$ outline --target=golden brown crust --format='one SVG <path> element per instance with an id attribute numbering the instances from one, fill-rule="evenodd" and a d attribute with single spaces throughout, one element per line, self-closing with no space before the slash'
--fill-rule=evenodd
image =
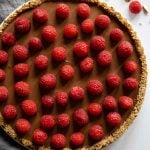
<path id="1" fill-rule="evenodd" d="M 104 2 L 103 2 L 96 0 L 79 0 L 81 1 L 95 3 L 106 11 L 112 16 L 118 19 L 123 26 L 127 29 L 134 43 L 136 49 L 139 55 L 140 62 L 141 66 L 141 73 L 139 85 L 139 91 L 137 96 L 136 103 L 130 115 L 129 116 L 118 129 L 114 130 L 111 134 L 107 136 L 101 141 L 88 148 L 82 148 L 82 150 L 89 150 L 87 149 L 94 150 L 99 150 L 111 143 L 119 137 L 127 130 L 129 126 L 133 121 L 137 115 L 141 107 L 142 103 L 143 102 L 146 88 L 147 76 L 147 71 L 146 58 L 144 54 L 144 50 L 140 41 L 136 33 L 133 29 L 131 25 L 129 24 L 125 18 L 123 18 L 121 14 L 117 12 L 111 7 L 110 7 Z M 17 9 L 7 17 L 4 21 L 0 26 L 0 34 L 4 31 L 9 24 L 15 19 L 17 15 L 26 10 L 30 8 L 33 8 L 39 5 L 48 0 L 30 0 L 30 1 L 26 3 Z M 4 122 L 2 115 L 0 113 L 0 124 L 4 131 L 16 141 L 28 149 L 36 149 L 34 146 L 32 142 L 26 139 L 20 139 L 18 138 L 16 133 L 12 127 Z M 50 148 L 41 147 L 37 148 L 37 149 L 42 150 L 50 150 Z M 67 148 L 65 148 L 65 150 L 69 149 Z"/>

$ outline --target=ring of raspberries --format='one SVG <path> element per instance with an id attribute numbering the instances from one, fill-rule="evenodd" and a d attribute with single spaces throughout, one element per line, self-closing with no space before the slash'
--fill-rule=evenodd
<path id="1" fill-rule="evenodd" d="M 18 135 L 24 136 L 28 137 L 29 133 L 32 141 L 35 145 L 40 146 L 48 143 L 53 149 L 61 149 L 70 145 L 71 147 L 78 148 L 83 146 L 85 142 L 89 139 L 94 143 L 101 140 L 113 129 L 121 125 L 124 120 L 124 116 L 121 112 L 127 112 L 133 108 L 135 96 L 138 86 L 138 64 L 132 43 L 128 41 L 123 31 L 120 26 L 110 27 L 112 20 L 108 15 L 101 14 L 90 17 L 93 7 L 89 7 L 87 3 L 81 3 L 72 11 L 76 11 L 77 19 L 81 20 L 81 24 L 76 24 L 68 21 L 72 13 L 69 4 L 62 3 L 55 6 L 54 12 L 49 12 L 43 8 L 35 8 L 30 18 L 20 16 L 14 22 L 14 27 L 15 32 L 9 31 L 4 31 L 1 36 L 0 65 L 0 84 L 0 104 L 3 104 L 2 113 L 4 119 L 9 123 L 13 122 L 13 125 Z M 50 13 L 56 14 L 56 18 L 61 22 L 56 26 L 51 24 Z M 35 26 L 40 29 L 38 36 L 32 35 L 28 36 Z M 18 40 L 17 34 L 21 38 L 25 39 L 25 36 L 30 37 L 24 40 Z M 106 33 L 107 35 L 97 33 L 96 30 Z M 71 126 L 75 126 L 75 129 L 70 130 Z M 104 124 L 99 120 L 103 120 Z M 12 101 L 12 95 L 14 98 Z"/>

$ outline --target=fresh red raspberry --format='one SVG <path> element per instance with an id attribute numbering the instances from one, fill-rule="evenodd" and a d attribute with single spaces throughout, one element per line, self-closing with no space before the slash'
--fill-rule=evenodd
<path id="1" fill-rule="evenodd" d="M 136 0 L 135 0 L 131 1 L 131 3 L 129 5 L 129 9 L 131 13 L 138 14 L 140 13 L 142 9 L 142 5 L 141 5 L 140 1 Z"/>
<path id="2" fill-rule="evenodd" d="M 3 82 L 5 79 L 6 78 L 6 74 L 4 70 L 0 69 L 0 82 Z"/>
<path id="3" fill-rule="evenodd" d="M 117 53 L 120 58 L 126 58 L 130 56 L 131 56 L 132 52 L 133 52 L 133 48 L 131 44 L 127 41 L 124 41 L 120 43 L 117 48 Z"/>
<path id="4" fill-rule="evenodd" d="M 28 46 L 31 52 L 33 52 L 40 51 L 42 48 L 42 44 L 41 40 L 37 37 L 34 37 L 30 38 L 30 39 L 28 43 Z"/>
<path id="5" fill-rule="evenodd" d="M 130 77 L 126 78 L 123 82 L 123 87 L 127 90 L 131 91 L 137 88 L 138 87 L 138 83 L 137 79 Z"/>
<path id="6" fill-rule="evenodd" d="M 84 33 L 89 34 L 93 32 L 94 28 L 94 24 L 92 20 L 91 19 L 88 19 L 84 20 L 81 24 L 81 29 Z"/>
<path id="7" fill-rule="evenodd" d="M 72 134 L 70 138 L 70 141 L 73 146 L 77 148 L 83 145 L 85 141 L 85 137 L 83 133 L 80 132 L 76 132 Z"/>
<path id="8" fill-rule="evenodd" d="M 59 106 L 63 107 L 67 105 L 68 101 L 68 94 L 66 92 L 60 91 L 56 93 L 56 102 Z"/>
<path id="9" fill-rule="evenodd" d="M 78 86 L 75 86 L 71 88 L 69 94 L 69 96 L 73 101 L 78 102 L 82 101 L 83 100 L 85 95 L 84 90 L 84 89 Z"/>
<path id="10" fill-rule="evenodd" d="M 14 34 L 10 32 L 4 32 L 1 37 L 2 44 L 5 46 L 9 47 L 14 45 L 16 41 Z"/>
<path id="11" fill-rule="evenodd" d="M 45 9 L 41 8 L 36 8 L 38 9 L 34 9 L 33 14 L 33 20 L 39 24 L 42 24 L 47 22 L 48 20 L 48 13 Z"/>
<path id="12" fill-rule="evenodd" d="M 54 134 L 51 139 L 51 146 L 56 149 L 63 149 L 66 145 L 66 139 L 64 135 L 59 133 L 55 134 Z"/>
<path id="13" fill-rule="evenodd" d="M 81 58 L 87 56 L 89 52 L 90 51 L 89 46 L 86 42 L 82 41 L 78 41 L 80 42 L 76 42 L 73 48 L 73 51 L 76 55 L 77 56 Z"/>
<path id="14" fill-rule="evenodd" d="M 16 118 L 17 114 L 17 110 L 15 106 L 10 104 L 7 105 L 3 108 L 2 113 L 3 117 L 7 120 L 11 120 Z"/>
<path id="15" fill-rule="evenodd" d="M 97 125 L 92 125 L 89 129 L 88 134 L 91 139 L 95 141 L 99 141 L 103 138 L 105 134 L 104 130 L 102 126 L 95 124 Z"/>
<path id="16" fill-rule="evenodd" d="M 43 95 L 41 99 L 42 103 L 42 106 L 45 108 L 51 109 L 53 107 L 54 103 L 54 98 L 50 96 L 46 95 L 44 95 L 44 97 Z"/>
<path id="17" fill-rule="evenodd" d="M 69 80 L 73 78 L 75 73 L 75 72 L 74 68 L 70 65 L 66 65 L 62 66 L 60 70 L 60 74 L 61 78 L 65 80 Z"/>
<path id="18" fill-rule="evenodd" d="M 115 110 L 117 106 L 117 104 L 116 99 L 112 96 L 106 96 L 104 99 L 103 103 L 103 107 L 107 110 L 112 111 L 110 110 Z"/>
<path id="19" fill-rule="evenodd" d="M 28 50 L 25 46 L 21 45 L 15 45 L 13 48 L 13 54 L 14 60 L 21 62 L 23 62 L 27 60 L 29 54 Z"/>
<path id="20" fill-rule="evenodd" d="M 59 62 L 65 61 L 65 60 L 67 56 L 67 52 L 65 48 L 63 47 L 54 47 L 56 48 L 52 49 L 51 54 L 53 60 Z"/>
<path id="21" fill-rule="evenodd" d="M 107 28 L 111 22 L 110 18 L 106 15 L 98 15 L 95 20 L 95 25 L 99 28 L 103 30 Z"/>
<path id="22" fill-rule="evenodd" d="M 56 16 L 61 19 L 66 19 L 69 15 L 70 10 L 69 6 L 63 3 L 61 3 L 57 5 L 56 8 Z"/>
<path id="23" fill-rule="evenodd" d="M 45 90 L 49 90 L 55 88 L 57 80 L 56 79 L 55 75 L 51 74 L 46 74 L 42 76 L 41 75 L 39 84 L 41 88 Z"/>
<path id="24" fill-rule="evenodd" d="M 29 32 L 31 27 L 31 23 L 29 19 L 21 17 L 18 17 L 15 21 L 14 26 L 16 31 L 20 33 L 25 33 Z"/>
<path id="25" fill-rule="evenodd" d="M 70 122 L 70 118 L 68 114 L 63 113 L 63 114 L 58 115 L 57 118 L 57 126 L 60 128 L 65 128 L 69 126 Z"/>
<path id="26" fill-rule="evenodd" d="M 84 3 L 80 3 L 77 8 L 77 12 L 78 16 L 84 19 L 88 18 L 90 14 L 90 8 L 88 4 Z"/>
<path id="27" fill-rule="evenodd" d="M 43 40 L 47 42 L 48 43 L 54 42 L 57 38 L 57 32 L 55 28 L 56 27 L 50 26 L 45 26 L 42 31 L 42 36 Z"/>
<path id="28" fill-rule="evenodd" d="M 120 108 L 127 110 L 132 108 L 133 106 L 133 99 L 127 96 L 121 96 L 119 99 L 118 103 L 119 103 Z"/>
<path id="29" fill-rule="evenodd" d="M 48 137 L 47 133 L 40 129 L 36 129 L 33 133 L 32 137 L 33 143 L 35 143 L 37 145 L 43 145 L 46 141 Z"/>
<path id="30" fill-rule="evenodd" d="M 7 100 L 8 98 L 8 89 L 4 86 L 0 86 L 0 102 L 3 102 Z"/>
<path id="31" fill-rule="evenodd" d="M 35 68 L 39 70 L 43 70 L 47 68 L 48 66 L 48 57 L 44 55 L 39 55 L 35 58 L 34 65 L 35 63 Z"/>
<path id="32" fill-rule="evenodd" d="M 137 65 L 134 61 L 130 60 L 126 61 L 123 65 L 123 69 L 125 73 L 130 74 L 131 74 L 137 71 Z"/>
<path id="33" fill-rule="evenodd" d="M 122 123 L 122 119 L 119 113 L 117 112 L 112 112 L 108 113 L 108 114 L 106 118 L 106 120 L 109 126 L 113 127 L 117 127 L 118 126 Z"/>
<path id="34" fill-rule="evenodd" d="M 50 115 L 43 115 L 40 120 L 40 127 L 45 130 L 50 130 L 54 127 L 56 123 L 55 124 L 55 120 L 54 116 Z"/>
<path id="35" fill-rule="evenodd" d="M 76 109 L 73 113 L 73 120 L 78 126 L 82 127 L 87 125 L 89 121 L 88 115 L 86 111 L 84 110 L 85 109 L 80 108 Z"/>
<path id="36" fill-rule="evenodd" d="M 107 67 L 111 64 L 112 60 L 112 55 L 108 50 L 104 50 L 98 54 L 97 59 L 98 65 L 105 68 L 106 67 Z"/>
<path id="37" fill-rule="evenodd" d="M 20 64 L 15 65 L 13 69 L 14 73 L 15 76 L 19 77 L 23 77 L 27 76 L 29 72 L 29 68 L 28 64 L 22 63 L 18 63 Z"/>
<path id="38" fill-rule="evenodd" d="M 21 107 L 23 111 L 26 115 L 31 116 L 35 115 L 37 112 L 37 107 L 36 103 L 32 100 L 25 100 L 21 103 Z"/>
<path id="39" fill-rule="evenodd" d="M 92 71 L 94 67 L 94 62 L 92 58 L 88 57 L 87 57 L 81 61 L 80 64 L 80 70 L 85 73 L 88 73 Z"/>
<path id="40" fill-rule="evenodd" d="M 92 38 L 90 42 L 90 46 L 93 51 L 98 52 L 103 50 L 104 48 L 105 50 L 106 44 L 104 37 L 100 36 L 96 36 L 92 37 Z"/>
<path id="41" fill-rule="evenodd" d="M 102 114 L 102 106 L 98 103 L 93 103 L 89 104 L 89 105 L 87 109 L 89 115 L 93 117 L 97 117 Z"/>
<path id="42" fill-rule="evenodd" d="M 29 121 L 25 119 L 21 118 L 17 120 L 15 125 L 16 131 L 20 134 L 27 134 L 29 131 L 31 127 L 31 125 Z"/>
<path id="43" fill-rule="evenodd" d="M 103 90 L 103 84 L 98 80 L 90 80 L 89 82 L 88 80 L 87 86 L 87 90 L 90 95 L 97 96 L 101 94 Z"/>
<path id="44" fill-rule="evenodd" d="M 0 50 L 0 65 L 3 65 L 7 63 L 8 61 L 8 53 L 2 50 Z"/>
<path id="45" fill-rule="evenodd" d="M 74 24 L 67 24 L 66 26 L 65 24 L 64 31 L 63 30 L 64 34 L 63 32 L 65 38 L 70 39 L 76 38 L 78 35 L 78 27 Z"/>
<path id="46" fill-rule="evenodd" d="M 30 88 L 29 84 L 23 81 L 20 81 L 16 83 L 15 86 L 15 92 L 17 95 L 18 96 L 23 97 L 27 97 L 30 93 Z"/>
<path id="47" fill-rule="evenodd" d="M 122 30 L 118 28 L 115 28 L 111 30 L 110 35 L 110 39 L 114 42 L 118 42 L 122 40 L 120 39 L 122 39 L 124 34 Z"/>
<path id="48" fill-rule="evenodd" d="M 120 83 L 120 78 L 117 74 L 113 73 L 109 73 L 106 77 L 106 81 L 107 85 L 111 88 L 115 88 L 119 87 Z"/>

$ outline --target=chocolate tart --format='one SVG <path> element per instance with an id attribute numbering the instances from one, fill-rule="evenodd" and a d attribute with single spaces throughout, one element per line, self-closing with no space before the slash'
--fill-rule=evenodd
<path id="1" fill-rule="evenodd" d="M 3 67 L 6 73 L 6 80 L 0 85 L 4 85 L 8 88 L 9 94 L 8 100 L 4 104 L 0 104 L 0 109 L 1 111 L 6 104 L 11 103 L 15 105 L 18 110 L 18 114 L 16 119 L 9 123 L 3 118 L 2 114 L 0 114 L 0 124 L 4 131 L 12 138 L 24 147 L 28 149 L 33 149 L 46 150 L 51 149 L 49 140 L 52 134 L 58 132 L 56 127 L 50 132 L 48 133 L 49 137 L 45 144 L 42 146 L 36 146 L 32 141 L 31 137 L 34 129 L 39 128 L 39 119 L 42 114 L 51 113 L 55 115 L 64 112 L 71 114 L 75 108 L 83 107 L 85 109 L 89 102 L 88 94 L 86 94 L 85 99 L 82 103 L 73 106 L 69 105 L 63 110 L 55 108 L 51 111 L 48 112 L 42 109 L 41 104 L 40 97 L 40 93 L 38 85 L 38 77 L 43 74 L 49 72 L 54 73 L 59 81 L 59 69 L 62 64 L 71 64 L 75 69 L 77 71 L 75 77 L 70 81 L 64 84 L 58 81 L 58 84 L 54 90 L 49 94 L 53 95 L 58 90 L 63 90 L 68 92 L 71 86 L 76 85 L 85 86 L 89 78 L 99 79 L 103 82 L 104 86 L 104 91 L 100 96 L 96 97 L 94 101 L 99 101 L 101 104 L 105 96 L 109 94 L 113 96 L 117 99 L 121 96 L 125 94 L 123 89 L 121 87 L 108 93 L 105 83 L 105 77 L 108 72 L 117 72 L 123 80 L 124 76 L 122 70 L 120 69 L 122 64 L 117 61 L 117 57 L 115 52 L 112 51 L 117 47 L 110 44 L 109 33 L 112 28 L 117 27 L 121 28 L 124 33 L 124 39 L 129 41 L 132 45 L 134 50 L 132 56 L 129 57 L 136 62 L 138 66 L 138 71 L 131 76 L 136 78 L 139 82 L 139 87 L 128 95 L 134 99 L 134 105 L 132 109 L 125 112 L 120 112 L 123 119 L 123 123 L 118 127 L 112 130 L 108 128 L 105 122 L 105 111 L 100 118 L 89 122 L 87 126 L 80 130 L 86 135 L 84 146 L 80 149 L 97 149 L 99 150 L 111 143 L 119 137 L 126 131 L 137 115 L 141 107 L 144 97 L 146 87 L 147 75 L 147 71 L 146 60 L 143 48 L 141 43 L 136 33 L 126 19 L 122 17 L 120 13 L 116 12 L 113 8 L 108 6 L 106 3 L 96 0 L 68 1 L 62 0 L 61 2 L 65 3 L 69 5 L 71 11 L 69 16 L 64 22 L 58 23 L 55 16 L 55 11 L 56 5 L 61 1 L 35 0 L 30 0 L 22 6 L 17 9 L 6 18 L 0 27 L 0 35 L 6 31 L 14 32 L 14 21 L 18 16 L 25 17 L 31 20 L 31 28 L 30 32 L 17 39 L 17 42 L 26 46 L 29 39 L 33 36 L 40 36 L 40 32 L 44 25 L 36 28 L 32 20 L 32 13 L 34 8 L 43 8 L 47 10 L 49 15 L 49 21 L 45 25 L 51 24 L 57 28 L 58 35 L 61 35 L 64 25 L 68 22 L 75 23 L 80 26 L 80 20 L 76 17 L 76 13 L 75 13 L 77 5 L 82 2 L 89 4 L 91 11 L 89 18 L 94 20 L 96 15 L 100 14 L 104 14 L 108 15 L 111 19 L 111 23 L 109 27 L 105 31 L 99 34 L 103 35 L 107 42 L 107 47 L 112 53 L 114 61 L 106 70 L 101 72 L 97 72 L 96 66 L 90 75 L 86 76 L 81 76 L 77 68 L 77 65 L 71 50 L 75 41 L 80 40 L 84 40 L 89 42 L 90 36 L 85 36 L 80 32 L 77 39 L 70 42 L 63 41 L 63 36 L 58 36 L 58 40 L 48 46 L 44 46 L 43 50 L 39 53 L 49 56 L 49 51 L 55 46 L 61 45 L 66 47 L 69 50 L 67 60 L 61 64 L 56 67 L 54 63 L 49 63 L 48 69 L 37 74 L 34 73 L 34 69 L 33 60 L 37 54 L 33 55 L 26 61 L 30 67 L 30 73 L 24 80 L 28 82 L 31 87 L 31 91 L 34 90 L 35 91 L 30 93 L 29 98 L 34 99 L 38 106 L 38 111 L 37 115 L 29 119 L 32 126 L 30 131 L 27 135 L 23 136 L 18 136 L 15 130 L 14 124 L 17 118 L 22 117 L 22 113 L 20 109 L 20 103 L 17 99 L 14 93 L 14 84 L 15 80 L 13 74 L 13 65 L 12 52 L 11 53 L 12 46 L 7 51 L 10 57 L 8 63 Z M 87 131 L 89 126 L 94 123 L 102 124 L 106 133 L 103 139 L 97 142 L 91 144 L 88 139 Z M 61 132 L 66 135 L 67 144 L 65 149 L 71 149 L 69 143 L 69 139 L 70 135 L 73 131 L 72 123 L 68 130 Z M 94 31 L 91 36 L 95 35 L 97 31 Z M 1 49 L 3 48 L 1 43 L 0 45 Z M 117 108 L 118 112 L 120 110 Z"/>

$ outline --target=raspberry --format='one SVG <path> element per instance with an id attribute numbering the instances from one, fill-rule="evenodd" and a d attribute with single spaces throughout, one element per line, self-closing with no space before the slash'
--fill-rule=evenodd
<path id="1" fill-rule="evenodd" d="M 20 81 L 16 83 L 15 86 L 15 92 L 17 95 L 18 96 L 23 97 L 27 97 L 30 93 L 30 88 L 29 84 L 23 81 Z"/>
<path id="2" fill-rule="evenodd" d="M 14 34 L 10 32 L 4 32 L 1 37 L 2 44 L 5 46 L 10 47 L 14 45 L 16 41 Z"/>
<path id="3" fill-rule="evenodd" d="M 31 27 L 31 23 L 29 19 L 21 17 L 19 17 L 15 20 L 14 27 L 15 25 L 15 30 L 20 33 L 25 33 L 29 32 Z"/>
<path id="4" fill-rule="evenodd" d="M 0 82 L 3 82 L 5 79 L 6 78 L 6 74 L 4 70 L 0 69 Z"/>
<path id="5" fill-rule="evenodd" d="M 25 100 L 21 103 L 21 107 L 23 111 L 26 115 L 31 116 L 35 115 L 37 112 L 37 107 L 36 103 L 32 100 Z"/>
<path id="6" fill-rule="evenodd" d="M 76 42 L 73 48 L 73 50 L 76 55 L 77 56 L 81 58 L 82 57 L 84 57 L 88 55 L 89 51 L 89 46 L 86 42 L 82 41 L 78 41 L 80 42 Z"/>
<path id="7" fill-rule="evenodd" d="M 109 73 L 106 77 L 106 81 L 107 85 L 111 88 L 115 88 L 119 87 L 120 83 L 120 78 L 117 74 L 113 73 Z"/>
<path id="8" fill-rule="evenodd" d="M 52 57 L 53 60 L 59 62 L 65 61 L 65 60 L 67 56 L 67 52 L 65 48 L 63 47 L 55 47 L 52 51 L 51 53 Z"/>
<path id="9" fill-rule="evenodd" d="M 5 119 L 9 121 L 10 120 L 15 119 L 17 115 L 17 111 L 15 106 L 10 104 L 9 104 L 5 106 L 2 111 L 2 114 Z"/>
<path id="10" fill-rule="evenodd" d="M 16 61 L 23 62 L 27 60 L 29 54 L 28 50 L 25 46 L 21 45 L 15 45 L 13 48 L 13 56 Z"/>
<path id="11" fill-rule="evenodd" d="M 30 38 L 28 45 L 31 52 L 33 52 L 40 51 L 42 48 L 42 44 L 41 40 L 37 37 L 34 37 Z"/>
<path id="12" fill-rule="evenodd" d="M 48 66 L 48 60 L 47 56 L 43 55 L 39 55 L 35 58 L 34 65 L 35 63 L 35 68 L 39 70 L 43 70 L 47 68 Z"/>
<path id="13" fill-rule="evenodd" d="M 112 96 L 107 96 L 105 98 L 104 97 L 103 106 L 105 109 L 110 111 L 116 109 L 117 105 L 116 99 Z"/>
<path id="14" fill-rule="evenodd" d="M 57 116 L 57 126 L 60 128 L 64 128 L 68 127 L 70 123 L 70 119 L 69 115 L 64 113 L 65 114 L 61 114 Z"/>
<path id="15" fill-rule="evenodd" d="M 32 138 L 33 142 L 37 145 L 43 145 L 46 141 L 48 137 L 47 132 L 46 134 L 43 130 L 39 129 L 36 129 L 33 133 Z"/>
<path id="16" fill-rule="evenodd" d="M 84 33 L 89 34 L 93 32 L 94 28 L 94 24 L 92 20 L 91 19 L 88 19 L 84 20 L 81 24 L 81 29 Z"/>
<path id="17" fill-rule="evenodd" d="M 50 115 L 43 115 L 40 120 L 40 127 L 45 130 L 49 130 L 53 128 L 55 125 L 55 120 L 54 116 Z"/>
<path id="18" fill-rule="evenodd" d="M 123 65 L 123 69 L 125 73 L 131 74 L 137 71 L 137 65 L 134 61 L 130 60 L 126 61 Z"/>
<path id="19" fill-rule="evenodd" d="M 121 40 L 123 37 L 123 31 L 122 30 L 118 28 L 115 28 L 111 30 L 110 34 L 110 38 L 113 42 L 117 42 L 121 41 Z"/>
<path id="20" fill-rule="evenodd" d="M 46 108 L 51 109 L 53 107 L 54 103 L 54 98 L 50 96 L 46 95 L 44 95 L 44 97 L 43 95 L 41 99 L 42 103 L 42 106 Z"/>
<path id="21" fill-rule="evenodd" d="M 33 20 L 39 24 L 42 24 L 47 22 L 48 20 L 48 14 L 46 10 L 41 8 L 36 8 L 38 9 L 34 9 L 33 14 Z"/>
<path id="22" fill-rule="evenodd" d="M 85 73 L 88 73 L 92 71 L 94 67 L 94 62 L 92 58 L 88 57 L 87 57 L 81 61 L 80 64 L 80 70 Z"/>
<path id="23" fill-rule="evenodd" d="M 14 75 L 18 77 L 23 77 L 27 76 L 29 72 L 29 68 L 28 64 L 22 63 L 18 63 L 20 64 L 15 65 L 13 71 L 14 71 Z"/>
<path id="24" fill-rule="evenodd" d="M 132 91 L 133 90 L 137 88 L 138 87 L 138 83 L 137 79 L 130 77 L 128 78 L 126 78 L 123 82 L 123 86 L 125 89 L 126 90 Z"/>
<path id="25" fill-rule="evenodd" d="M 56 102 L 59 106 L 63 107 L 67 105 L 68 101 L 68 94 L 65 92 L 59 91 L 61 92 L 57 92 L 56 97 Z"/>
<path id="26" fill-rule="evenodd" d="M 119 113 L 117 112 L 112 112 L 108 113 L 108 114 L 106 118 L 106 120 L 109 126 L 113 127 L 117 127 L 118 126 L 122 123 L 122 119 Z"/>
<path id="27" fill-rule="evenodd" d="M 96 36 L 92 37 L 92 38 L 90 42 L 90 46 L 93 51 L 98 52 L 103 50 L 103 48 L 104 50 L 106 46 L 106 42 L 104 38 L 105 37 L 99 36 Z"/>
<path id="28" fill-rule="evenodd" d="M 102 114 L 102 106 L 100 104 L 96 103 L 92 103 L 88 106 L 87 110 L 89 115 L 93 117 L 97 117 Z"/>
<path id="29" fill-rule="evenodd" d="M 29 121 L 25 119 L 21 118 L 17 120 L 15 125 L 16 131 L 20 134 L 27 134 L 29 131 L 31 127 L 31 125 Z"/>
<path id="30" fill-rule="evenodd" d="M 135 0 L 131 1 L 131 3 L 129 5 L 129 9 L 131 13 L 138 14 L 141 12 L 142 8 L 142 7 L 141 3 L 137 0 Z"/>
<path id="31" fill-rule="evenodd" d="M 61 19 L 66 19 L 69 15 L 70 10 L 69 6 L 63 3 L 61 3 L 57 5 L 56 8 L 56 16 Z"/>
<path id="32" fill-rule="evenodd" d="M 98 54 L 97 61 L 99 66 L 104 67 L 104 68 L 109 66 L 111 64 L 112 60 L 112 55 L 109 51 L 105 50 L 104 50 Z"/>
<path id="33" fill-rule="evenodd" d="M 69 94 L 69 96 L 73 101 L 78 102 L 82 101 L 83 100 L 85 95 L 84 90 L 84 89 L 78 86 L 75 86 L 71 88 Z"/>
<path id="34" fill-rule="evenodd" d="M 51 139 L 51 146 L 56 149 L 63 149 L 66 145 L 66 139 L 64 135 L 59 133 L 55 134 L 54 134 Z"/>
<path id="35" fill-rule="evenodd" d="M 8 61 L 8 53 L 2 50 L 0 50 L 0 65 L 3 65 L 7 63 Z"/>
<path id="36" fill-rule="evenodd" d="M 86 111 L 84 110 L 85 109 L 80 108 L 76 109 L 73 113 L 73 120 L 78 126 L 82 127 L 87 125 L 89 121 L 88 115 Z"/>
<path id="37" fill-rule="evenodd" d="M 4 86 L 0 86 L 0 102 L 6 101 L 8 98 L 8 89 Z"/>
<path id="38" fill-rule="evenodd" d="M 111 22 L 110 18 L 106 15 L 98 15 L 95 20 L 95 25 L 99 28 L 103 30 L 107 28 Z"/>
<path id="39" fill-rule="evenodd" d="M 60 70 L 60 74 L 61 78 L 65 80 L 69 80 L 73 78 L 75 73 L 75 72 L 74 68 L 70 65 L 66 65 L 62 66 Z"/>
<path id="40" fill-rule="evenodd" d="M 88 4 L 84 3 L 80 3 L 77 8 L 77 15 L 82 18 L 85 19 L 89 17 L 90 13 L 90 8 Z"/>
<path id="41" fill-rule="evenodd" d="M 127 110 L 127 109 L 131 109 L 133 106 L 133 99 L 127 96 L 121 96 L 119 99 L 118 103 L 119 103 L 120 108 Z"/>
<path id="42" fill-rule="evenodd" d="M 54 42 L 57 38 L 57 32 L 55 28 L 56 27 L 50 26 L 45 26 L 42 31 L 42 36 L 43 40 L 47 42 L 48 43 Z"/>
<path id="43" fill-rule="evenodd" d="M 133 48 L 131 44 L 127 41 L 123 41 L 118 45 L 117 49 L 117 53 L 120 58 L 126 58 L 130 56 L 131 56 L 132 52 L 133 52 Z"/>
<path id="44" fill-rule="evenodd" d="M 90 95 L 97 96 L 101 94 L 103 90 L 103 84 L 98 80 L 90 80 L 87 84 L 87 90 Z"/>
<path id="45" fill-rule="evenodd" d="M 63 32 L 65 38 L 70 39 L 76 38 L 78 35 L 78 27 L 74 24 L 67 24 L 66 26 L 65 24 L 64 31 L 63 30 L 64 34 Z"/>
<path id="46" fill-rule="evenodd" d="M 46 74 L 40 77 L 40 81 L 39 84 L 41 88 L 45 90 L 49 90 L 55 88 L 56 84 L 57 80 L 56 82 L 56 77 L 52 74 Z"/>
<path id="47" fill-rule="evenodd" d="M 88 134 L 91 139 L 95 141 L 99 141 L 103 138 L 105 134 L 104 130 L 102 126 L 95 124 L 97 125 L 92 125 L 89 129 Z"/>
<path id="48" fill-rule="evenodd" d="M 85 140 L 85 137 L 83 133 L 79 132 L 76 132 L 72 134 L 70 138 L 70 141 L 73 146 L 77 148 L 83 145 Z"/>

